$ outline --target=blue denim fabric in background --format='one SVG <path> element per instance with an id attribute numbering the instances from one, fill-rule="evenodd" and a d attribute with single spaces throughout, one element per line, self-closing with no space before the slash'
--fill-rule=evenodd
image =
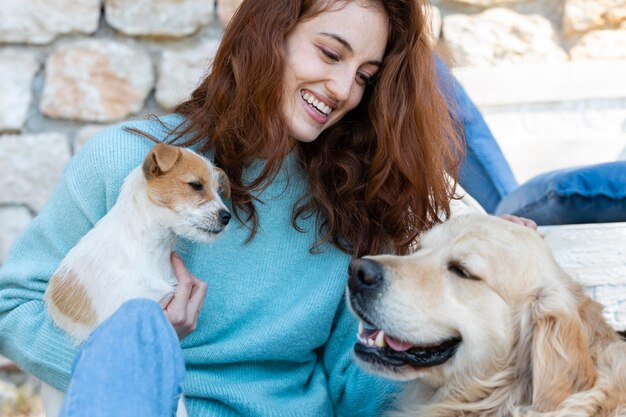
<path id="1" fill-rule="evenodd" d="M 595 223 L 622 222 L 626 220 L 626 160 L 561 169 L 541 174 L 526 182 L 502 199 L 495 211 L 497 215 L 508 213 L 533 219 L 540 225 Z"/>
<path id="2" fill-rule="evenodd" d="M 159 305 L 149 300 L 138 299 L 127 302 L 112 316 L 98 327 L 86 341 L 74 362 L 72 372 L 72 378 L 61 413 L 61 417 L 173 417 L 182 391 L 184 376 L 184 362 L 178 338 Z"/>

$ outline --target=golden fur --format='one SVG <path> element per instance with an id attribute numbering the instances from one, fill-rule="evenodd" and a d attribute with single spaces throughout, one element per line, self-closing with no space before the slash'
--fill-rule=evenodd
<path id="1" fill-rule="evenodd" d="M 375 256 L 353 262 L 348 293 L 351 307 L 356 314 L 385 333 L 385 337 L 427 348 L 447 340 L 461 340 L 452 356 L 440 365 L 426 367 L 392 366 L 365 356 L 357 358 L 366 369 L 392 378 L 410 381 L 397 403 L 393 416 L 430 417 L 605 417 L 626 416 L 626 344 L 603 319 L 601 305 L 585 295 L 581 286 L 568 277 L 555 261 L 548 247 L 537 232 L 497 218 L 483 215 L 458 216 L 426 233 L 414 253 L 407 256 Z"/>

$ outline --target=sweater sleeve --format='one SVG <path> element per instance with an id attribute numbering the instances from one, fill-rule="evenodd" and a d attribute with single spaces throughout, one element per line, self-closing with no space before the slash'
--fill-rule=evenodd
<path id="1" fill-rule="evenodd" d="M 353 347 L 355 343 L 358 324 L 346 305 L 345 297 L 342 297 L 335 318 L 331 335 L 325 347 L 324 356 L 324 364 L 328 377 L 329 391 L 333 404 L 335 415 L 344 417 L 357 416 L 361 417 L 376 416 L 381 416 L 385 410 L 390 409 L 394 395 L 401 387 L 400 383 L 366 373 L 356 365 L 353 355 Z"/>
<path id="2" fill-rule="evenodd" d="M 100 167 L 110 165 L 121 167 L 124 163 L 111 164 L 111 159 L 115 154 L 109 145 L 103 147 L 104 140 L 93 139 L 68 165 L 48 204 L 15 242 L 0 271 L 0 353 L 16 362 L 21 368 L 53 386 L 64 391 L 69 383 L 71 365 L 77 349 L 63 332 L 55 326 L 45 311 L 43 297 L 48 281 L 66 254 L 94 225 L 106 212 L 112 198 L 118 191 L 110 192 L 122 173 L 102 172 Z M 110 131 L 101 135 L 108 142 L 115 133 Z"/>

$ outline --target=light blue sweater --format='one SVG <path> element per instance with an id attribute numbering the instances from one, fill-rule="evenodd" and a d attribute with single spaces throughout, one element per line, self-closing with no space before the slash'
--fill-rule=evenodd
<path id="1" fill-rule="evenodd" d="M 298 232 L 290 224 L 293 205 L 307 190 L 307 181 L 294 158 L 288 158 L 278 177 L 259 197 L 263 202 L 256 205 L 260 223 L 258 233 L 251 243 L 245 244 L 249 231 L 236 221 L 232 221 L 224 235 L 211 245 L 179 241 L 179 252 L 190 271 L 209 285 L 208 293 L 195 331 L 182 342 L 187 368 L 185 390 L 190 415 L 194 417 L 215 416 L 379 416 L 388 403 L 395 385 L 362 373 L 351 360 L 352 347 L 355 342 L 356 322 L 347 310 L 343 296 L 350 257 L 328 244 L 320 255 L 308 252 L 315 239 L 314 219 L 299 220 L 306 232 Z M 66 389 L 70 379 L 69 371 L 76 351 L 45 314 L 42 299 L 48 280 L 66 253 L 114 204 L 124 177 L 144 159 L 154 143 L 122 130 L 122 126 L 134 126 L 161 139 L 167 131 L 156 121 L 138 121 L 109 128 L 90 141 L 68 166 L 50 202 L 16 242 L 0 273 L 0 353 L 12 359 L 25 370 L 60 389 Z M 244 180 L 252 180 L 260 171 L 264 163 L 258 160 L 244 174 Z M 170 115 L 161 119 L 172 128 L 183 120 L 180 116 Z"/>

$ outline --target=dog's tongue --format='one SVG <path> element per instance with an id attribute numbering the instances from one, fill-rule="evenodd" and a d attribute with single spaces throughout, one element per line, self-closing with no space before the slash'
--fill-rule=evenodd
<path id="1" fill-rule="evenodd" d="M 393 350 L 395 351 L 402 352 L 406 351 L 412 347 L 413 346 L 412 344 L 398 341 L 385 334 L 385 341 L 388 346 Z"/>

